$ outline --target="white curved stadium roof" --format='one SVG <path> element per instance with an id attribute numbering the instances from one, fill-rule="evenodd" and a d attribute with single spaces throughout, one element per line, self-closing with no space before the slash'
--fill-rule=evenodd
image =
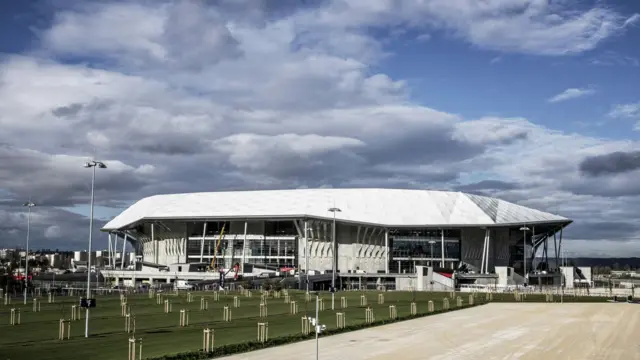
<path id="1" fill-rule="evenodd" d="M 143 220 L 217 219 L 286 218 L 318 218 L 330 219 L 334 215 L 327 210 L 333 206 L 342 210 L 336 213 L 336 219 L 340 221 L 394 227 L 447 227 L 511 225 L 542 223 L 570 223 L 567 218 L 518 205 L 498 199 L 459 192 L 422 190 L 386 189 L 295 189 L 291 190 L 239 191 L 158 195 L 145 198 L 137 202 L 106 224 L 102 230 L 116 230 L 125 228 Z"/>

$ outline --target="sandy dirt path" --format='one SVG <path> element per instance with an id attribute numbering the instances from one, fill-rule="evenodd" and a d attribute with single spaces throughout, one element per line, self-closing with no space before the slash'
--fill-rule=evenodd
<path id="1" fill-rule="evenodd" d="M 599 304 L 493 303 L 473 308 L 324 338 L 319 341 L 321 360 L 365 360 L 443 360 L 462 359 L 495 360 L 512 359 L 579 360 L 592 359 L 640 359 L 640 305 L 604 303 Z M 221 358 L 225 360 L 288 360 L 315 359 L 315 340 Z M 324 317 L 328 321 L 336 321 L 333 315 L 326 311 Z"/>

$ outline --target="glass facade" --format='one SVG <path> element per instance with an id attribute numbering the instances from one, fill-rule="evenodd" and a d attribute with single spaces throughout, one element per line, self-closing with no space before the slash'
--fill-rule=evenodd
<path id="1" fill-rule="evenodd" d="M 276 267 L 297 267 L 297 231 L 293 221 L 264 221 L 264 227 L 260 227 L 262 234 L 256 234 L 255 231 L 249 233 L 244 250 L 245 262 L 258 265 L 268 265 Z M 217 253 L 215 266 L 230 267 L 233 263 L 241 261 L 244 242 L 241 234 L 231 233 L 231 224 L 227 222 L 207 222 L 206 236 L 204 240 L 203 257 L 203 262 L 210 262 L 216 252 L 216 247 L 218 243 L 218 236 L 225 225 L 225 235 L 220 243 Z M 204 222 L 191 222 L 187 224 L 187 229 L 190 239 L 187 243 L 187 256 L 188 262 L 199 262 L 203 234 Z"/>
<path id="2" fill-rule="evenodd" d="M 391 252 L 392 259 L 399 258 L 426 259 L 434 258 L 439 260 L 442 256 L 442 235 L 440 230 L 420 229 L 418 230 L 397 230 L 390 233 L 390 238 Z M 451 230 L 444 230 L 444 238 L 445 242 L 444 255 L 445 258 L 460 259 L 460 242 L 461 230 L 449 229 Z"/>

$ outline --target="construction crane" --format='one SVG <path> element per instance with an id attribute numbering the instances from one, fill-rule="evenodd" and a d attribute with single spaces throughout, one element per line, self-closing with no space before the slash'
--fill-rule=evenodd
<path id="1" fill-rule="evenodd" d="M 215 268 L 215 264 L 217 253 L 219 249 L 221 243 L 222 237 L 223 239 L 226 224 L 223 224 L 223 226 L 220 233 L 218 241 L 215 248 L 214 255 L 211 262 L 210 266 L 210 270 L 214 270 Z"/>

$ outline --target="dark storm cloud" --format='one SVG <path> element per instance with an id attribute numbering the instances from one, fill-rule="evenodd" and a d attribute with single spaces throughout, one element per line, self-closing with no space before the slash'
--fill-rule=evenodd
<path id="1" fill-rule="evenodd" d="M 31 226 L 30 248 L 34 249 L 41 248 L 58 248 L 62 250 L 86 249 L 88 244 L 89 226 L 89 221 L 87 217 L 63 210 L 50 207 L 37 207 L 32 209 Z M 27 213 L 22 207 L 0 205 L 0 248 L 7 247 L 26 247 Z M 106 222 L 99 219 L 94 219 L 94 249 L 101 249 L 106 248 L 105 234 L 98 231 Z M 46 233 L 50 227 L 57 227 L 56 238 L 47 238 Z"/>
<path id="2" fill-rule="evenodd" d="M 8 146 L 0 146 L 0 185 L 6 201 L 23 202 L 30 198 L 39 203 L 51 206 L 69 206 L 79 203 L 86 203 L 90 193 L 91 177 L 91 171 L 82 167 L 83 163 L 80 158 L 64 157 L 54 157 L 39 152 L 20 149 Z M 97 170 L 95 188 L 96 194 L 107 193 L 111 199 L 126 199 L 130 193 L 134 193 L 153 182 L 153 177 L 136 174 L 134 169 L 125 167 L 116 163 L 108 164 L 109 168 Z"/>
<path id="3" fill-rule="evenodd" d="M 620 179 L 612 179 L 605 177 L 590 178 L 588 177 L 578 180 L 562 183 L 561 188 L 578 195 L 591 195 L 607 197 L 620 197 L 640 195 L 640 181 L 636 178 L 632 176 L 627 176 Z"/>
<path id="4" fill-rule="evenodd" d="M 520 189 L 519 185 L 515 183 L 502 181 L 498 180 L 483 180 L 478 182 L 474 183 L 457 186 L 456 185 L 455 190 L 466 192 L 471 192 L 487 190 L 497 190 L 499 191 Z"/>
<path id="5" fill-rule="evenodd" d="M 134 142 L 130 142 L 124 147 L 133 150 L 137 150 L 145 153 L 167 155 L 191 155 L 208 151 L 208 146 L 200 139 L 193 136 L 189 136 L 182 134 L 167 134 L 166 136 L 160 137 L 143 137 Z"/>
<path id="6" fill-rule="evenodd" d="M 435 162 L 457 161 L 469 158 L 478 155 L 484 151 L 484 146 L 472 144 L 453 138 L 453 129 L 447 128 L 434 128 L 426 130 L 407 134 L 401 137 L 387 139 L 384 136 L 372 143 L 365 149 L 361 153 L 373 164 L 382 164 L 386 163 L 395 164 L 399 161 L 404 164 L 427 164 Z"/>
<path id="7" fill-rule="evenodd" d="M 54 115 L 59 117 L 74 116 L 80 112 L 83 108 L 84 106 L 85 105 L 76 103 L 77 104 L 73 104 L 66 106 L 59 107 L 53 110 L 52 112 Z"/>
<path id="8" fill-rule="evenodd" d="M 239 47 L 239 43 L 233 36 L 225 24 L 226 19 L 210 9 L 199 6 L 197 2 L 191 1 L 185 1 L 177 3 L 169 9 L 169 14 L 163 34 L 165 46 L 168 51 L 168 59 L 175 65 L 197 71 L 205 67 L 226 59 L 231 59 L 241 56 L 242 52 Z"/>
<path id="9" fill-rule="evenodd" d="M 622 241 L 629 240 L 630 237 L 635 239 L 635 235 L 640 231 L 640 225 L 634 222 L 621 220 L 619 221 L 595 221 L 584 220 L 575 222 L 567 228 L 563 235 L 568 238 L 591 240 L 601 240 L 605 239 L 614 241 L 618 240 Z"/>
<path id="10" fill-rule="evenodd" d="M 608 154 L 588 157 L 579 164 L 579 169 L 584 175 L 593 177 L 605 175 L 625 173 L 640 169 L 640 151 L 623 152 L 619 151 Z"/>

